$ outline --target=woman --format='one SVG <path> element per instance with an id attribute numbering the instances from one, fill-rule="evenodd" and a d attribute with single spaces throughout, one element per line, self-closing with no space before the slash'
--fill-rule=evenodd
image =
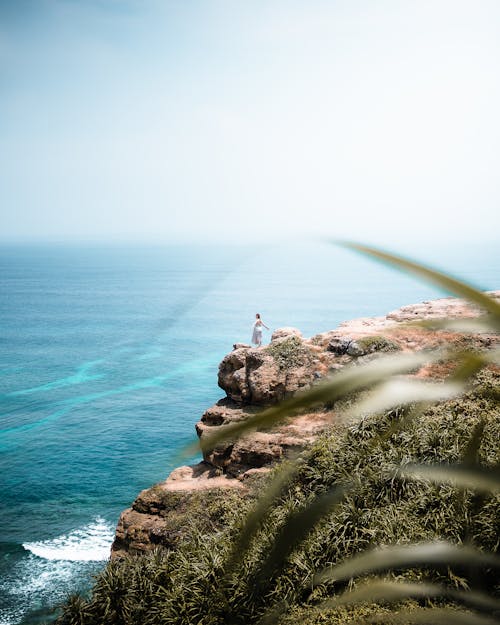
<path id="1" fill-rule="evenodd" d="M 256 320 L 253 326 L 252 343 L 259 347 L 261 346 L 262 342 L 262 327 L 269 329 L 263 322 L 259 313 L 256 313 Z"/>

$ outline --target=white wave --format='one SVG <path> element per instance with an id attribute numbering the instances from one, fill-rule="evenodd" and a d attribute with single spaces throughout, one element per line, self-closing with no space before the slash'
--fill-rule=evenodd
<path id="1" fill-rule="evenodd" d="M 24 548 L 39 557 L 48 560 L 79 561 L 103 561 L 109 558 L 111 545 L 114 537 L 114 528 L 103 519 L 99 517 L 91 523 L 66 535 L 62 535 L 56 538 L 37 542 L 22 543 Z"/>

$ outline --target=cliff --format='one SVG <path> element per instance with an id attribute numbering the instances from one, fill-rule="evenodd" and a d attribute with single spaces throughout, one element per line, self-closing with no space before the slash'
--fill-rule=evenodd
<path id="1" fill-rule="evenodd" d="M 197 435 L 202 438 L 215 429 L 243 419 L 267 406 L 289 397 L 349 364 L 365 362 L 389 351 L 413 351 L 445 345 L 485 348 L 498 341 L 498 336 L 491 334 L 471 334 L 458 331 L 430 331 L 407 323 L 412 321 L 446 318 L 469 318 L 478 316 L 478 310 L 462 301 L 450 297 L 401 308 L 385 316 L 359 319 L 343 323 L 337 329 L 305 339 L 295 328 L 282 328 L 274 332 L 269 346 L 255 349 L 243 344 L 236 344 L 231 352 L 225 356 L 219 366 L 218 381 L 226 396 L 205 412 L 196 426 Z M 337 419 L 336 406 L 328 406 L 284 422 L 272 430 L 254 432 L 236 441 L 224 443 L 205 453 L 201 464 L 177 468 L 163 482 L 141 492 L 130 508 L 120 515 L 111 556 L 115 558 L 128 554 L 142 554 L 160 546 L 172 548 L 192 532 L 224 526 L 228 505 L 238 505 L 239 499 L 253 496 L 261 475 L 269 471 L 270 467 L 291 452 L 308 446 Z M 415 376 L 439 378 L 449 373 L 444 364 L 422 367 Z M 489 294 L 500 299 L 500 291 Z"/>

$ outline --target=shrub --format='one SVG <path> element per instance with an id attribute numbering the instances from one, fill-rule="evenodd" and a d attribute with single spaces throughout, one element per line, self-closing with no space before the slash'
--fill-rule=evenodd
<path id="1" fill-rule="evenodd" d="M 280 369 L 291 369 L 308 363 L 311 357 L 310 350 L 304 344 L 300 338 L 294 336 L 272 343 L 264 349 L 274 358 Z"/>
<path id="2" fill-rule="evenodd" d="M 381 335 L 375 335 L 356 339 L 357 345 L 364 354 L 371 353 L 378 351 L 385 352 L 390 352 L 399 351 L 400 349 L 399 345 L 393 341 Z"/>

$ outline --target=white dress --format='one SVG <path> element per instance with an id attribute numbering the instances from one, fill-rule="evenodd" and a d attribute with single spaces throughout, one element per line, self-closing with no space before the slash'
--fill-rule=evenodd
<path id="1" fill-rule="evenodd" d="M 257 345 L 261 343 L 262 341 L 262 323 L 259 323 L 256 321 L 253 326 L 252 343 Z"/>

